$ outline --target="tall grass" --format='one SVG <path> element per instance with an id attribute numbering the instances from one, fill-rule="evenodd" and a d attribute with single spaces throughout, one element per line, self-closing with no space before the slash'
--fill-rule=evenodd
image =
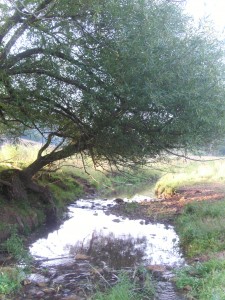
<path id="1" fill-rule="evenodd" d="M 200 202 L 188 204 L 185 208 L 181 216 L 178 217 L 176 221 L 176 227 L 180 238 L 180 242 L 186 253 L 190 257 L 211 253 L 225 250 L 225 200 L 214 202 L 206 201 L 208 202 Z"/>
<path id="2" fill-rule="evenodd" d="M 176 284 L 178 288 L 185 289 L 189 289 L 188 295 L 188 299 L 209 300 L 225 300 L 225 289 L 224 285 L 225 279 L 225 264 L 224 260 L 212 259 L 203 263 L 198 263 L 193 266 L 189 266 L 177 271 L 176 276 Z"/>
<path id="3" fill-rule="evenodd" d="M 157 195 L 171 195 L 178 189 L 183 186 L 189 186 L 195 184 L 202 184 L 207 183 L 218 182 L 225 183 L 225 171 L 224 173 L 225 165 L 225 158 L 223 159 L 217 159 L 213 161 L 207 161 L 203 159 L 200 161 L 195 161 L 179 159 L 180 160 L 173 160 L 173 162 L 165 175 L 160 178 L 156 184 L 155 191 Z"/>
<path id="4" fill-rule="evenodd" d="M 90 299 L 95 300 L 153 300 L 154 298 L 154 289 L 153 282 L 149 274 L 142 274 L 144 279 L 143 278 L 142 286 L 135 281 L 135 279 L 131 280 L 128 275 L 124 272 L 123 272 L 119 275 L 119 279 L 116 285 L 115 285 L 104 292 L 98 292 Z"/>
<path id="5" fill-rule="evenodd" d="M 37 157 L 38 151 L 40 147 L 40 145 L 31 145 L 27 146 L 22 144 L 15 145 L 11 144 L 5 144 L 1 146 L 0 153 L 0 165 L 3 166 L 10 168 L 21 168 L 25 167 L 35 160 Z"/>
<path id="6" fill-rule="evenodd" d="M 17 290 L 21 287 L 21 283 L 25 276 L 24 272 L 19 268 L 9 267 L 0 267 L 0 299 L 7 299 L 3 295 L 12 293 L 13 292 Z M 2 298 L 1 297 L 2 294 Z"/>
<path id="7" fill-rule="evenodd" d="M 181 215 L 176 219 L 176 228 L 180 238 L 180 243 L 185 252 L 187 257 L 191 258 L 196 257 L 198 262 L 193 265 L 180 270 L 177 274 L 176 281 L 178 287 L 190 291 L 188 292 L 190 299 L 209 300 L 225 300 L 225 289 L 224 285 L 225 279 L 225 263 L 224 259 L 225 253 L 225 200 L 215 202 L 211 201 L 207 201 L 188 204 Z"/>
<path id="8" fill-rule="evenodd" d="M 11 235 L 1 246 L 1 250 L 7 251 L 10 256 L 20 265 L 18 266 L 12 266 L 3 267 L 5 266 L 0 267 L 0 299 L 6 299 L 5 297 L 1 298 L 1 294 L 6 295 L 4 294 L 9 294 L 17 290 L 21 287 L 21 281 L 26 278 L 25 274 L 29 271 L 32 262 L 32 258 L 27 249 L 25 249 L 22 238 L 18 235 L 15 227 L 11 227 Z"/>

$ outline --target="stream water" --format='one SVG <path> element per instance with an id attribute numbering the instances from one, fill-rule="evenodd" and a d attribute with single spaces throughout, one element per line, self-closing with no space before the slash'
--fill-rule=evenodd
<path id="1" fill-rule="evenodd" d="M 155 299 L 165 300 L 179 300 L 184 298 L 177 294 L 170 279 L 172 275 L 170 269 L 181 266 L 185 263 L 179 248 L 179 239 L 173 227 L 161 223 L 153 224 L 149 223 L 143 220 L 131 220 L 127 218 L 116 216 L 110 213 L 109 207 L 115 205 L 115 201 L 111 200 L 93 199 L 81 199 L 69 206 L 69 219 L 64 222 L 59 229 L 49 233 L 47 237 L 39 239 L 30 246 L 30 252 L 38 263 L 39 267 L 48 269 L 51 279 L 54 284 L 58 283 L 65 285 L 64 298 L 59 299 L 67 299 L 66 296 L 70 295 L 71 289 L 71 276 L 81 279 L 80 276 L 91 276 L 91 272 L 87 267 L 87 261 L 92 264 L 97 265 L 104 270 L 111 268 L 117 270 L 124 268 L 133 268 L 140 265 L 146 266 L 151 269 L 160 270 L 160 275 L 158 278 L 157 291 Z M 35 279 L 35 273 L 29 277 L 34 281 L 40 281 L 40 277 Z M 141 197 L 137 197 L 134 201 L 141 201 Z M 49 278 L 45 279 L 41 280 L 48 282 Z M 147 202 L 152 200 L 145 197 Z M 45 299 L 57 299 L 55 298 L 49 298 L 45 297 Z M 80 275 L 76 272 L 80 269 Z"/>
<path id="2" fill-rule="evenodd" d="M 37 259 L 54 259 L 59 258 L 62 263 L 62 257 L 70 257 L 82 252 L 102 261 L 111 267 L 115 268 L 130 267 L 142 263 L 146 265 L 164 265 L 171 266 L 180 265 L 184 263 L 178 244 L 179 240 L 172 226 L 168 226 L 159 223 L 155 224 L 149 224 L 142 220 L 131 220 L 127 218 L 115 216 L 107 211 L 108 206 L 114 205 L 114 201 L 103 201 L 100 199 L 87 199 L 78 201 L 69 207 L 69 219 L 57 230 L 49 234 L 47 238 L 37 240 L 30 248 L 31 254 Z"/>

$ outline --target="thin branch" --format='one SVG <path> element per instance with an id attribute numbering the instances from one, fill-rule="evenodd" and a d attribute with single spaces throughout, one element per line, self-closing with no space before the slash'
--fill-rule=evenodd
<path id="1" fill-rule="evenodd" d="M 48 148 L 52 140 L 53 134 L 52 132 L 50 135 L 49 133 L 49 135 L 46 142 L 40 149 L 38 152 L 37 159 L 38 157 L 38 159 L 42 157 L 42 153 Z"/>
<path id="2" fill-rule="evenodd" d="M 164 151 L 165 151 L 170 154 L 178 157 L 193 161 L 204 162 L 216 161 L 221 160 L 225 160 L 225 157 L 221 158 L 209 159 L 200 159 L 192 158 L 188 156 L 181 154 L 175 153 L 165 148 Z"/>
<path id="3" fill-rule="evenodd" d="M 45 75 L 49 77 L 62 82 L 68 84 L 75 86 L 80 89 L 87 92 L 91 93 L 91 89 L 81 83 L 77 80 L 75 79 L 71 79 L 67 77 L 64 77 L 59 74 L 52 73 L 52 72 L 47 70 L 41 69 L 29 69 L 13 68 L 15 69 L 8 70 L 7 74 L 8 73 L 10 75 L 29 74 L 34 74 Z"/>

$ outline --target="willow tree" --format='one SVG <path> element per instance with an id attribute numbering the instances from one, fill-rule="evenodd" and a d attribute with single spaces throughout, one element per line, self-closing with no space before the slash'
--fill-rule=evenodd
<path id="1" fill-rule="evenodd" d="M 165 0 L 84 0 L 12 0 L 0 5 L 1 13 L 0 44 L 0 111 L 1 123 L 9 130 L 18 126 L 20 132 L 27 128 L 37 130 L 46 139 L 46 143 L 41 147 L 36 160 L 24 170 L 1 174 L 1 184 L 7 195 L 16 199 L 24 198 L 28 189 L 39 189 L 32 181 L 34 175 L 49 164 L 71 156 L 77 153 L 90 156 L 95 164 L 106 160 L 112 164 L 144 163 L 146 159 L 174 150 L 185 149 L 201 146 L 220 136 L 224 128 L 224 61 L 221 43 L 207 29 L 194 27 L 179 5 Z"/>

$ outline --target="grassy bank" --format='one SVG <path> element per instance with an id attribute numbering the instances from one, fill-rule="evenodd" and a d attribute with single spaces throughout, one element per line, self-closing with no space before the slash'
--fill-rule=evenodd
<path id="1" fill-rule="evenodd" d="M 176 282 L 178 287 L 187 291 L 191 299 L 210 300 L 225 299 L 224 295 L 225 265 L 223 261 L 225 257 L 225 200 L 204 199 L 201 193 L 197 190 L 199 202 L 193 202 L 183 207 L 187 199 L 180 198 L 166 199 L 186 187 L 198 185 L 198 189 L 205 184 L 219 184 L 221 188 L 225 182 L 225 164 L 224 160 L 198 162 L 183 160 L 171 160 L 167 162 L 160 162 L 152 168 L 134 169 L 128 173 L 126 169 L 119 171 L 114 169 L 111 173 L 107 166 L 96 171 L 90 160 L 85 161 L 85 171 L 81 157 L 76 157 L 66 161 L 60 162 L 58 166 L 37 174 L 35 179 L 39 184 L 49 187 L 54 196 L 54 202 L 60 214 L 66 206 L 84 193 L 96 190 L 103 197 L 131 196 L 135 193 L 146 190 L 153 186 L 157 179 L 156 194 L 164 198 L 159 201 L 145 203 L 142 208 L 136 203 L 128 203 L 124 208 L 126 214 L 130 215 L 139 213 L 152 219 L 159 220 L 164 216 L 163 220 L 175 220 L 176 229 L 180 237 L 181 246 L 186 256 L 190 261 L 190 266 L 181 270 L 177 274 Z M 27 235 L 41 224 L 46 222 L 43 204 L 38 202 L 34 195 L 30 195 L 29 200 L 18 203 L 10 203 L 0 195 L 0 232 L 6 233 L 13 232 L 16 224 L 17 231 L 13 233 L 8 241 L 15 239 L 11 245 L 18 245 L 15 249 L 10 247 L 10 243 L 3 245 L 3 251 L 7 251 L 18 260 L 18 252 L 24 252 L 20 248 L 22 239 L 16 234 L 21 231 Z M 39 148 L 34 145 L 27 147 L 23 145 L 17 147 L 7 145 L 0 150 L 0 169 L 13 168 L 23 168 L 33 161 Z M 122 276 L 118 284 L 103 292 L 93 295 L 93 300 L 126 299 L 124 295 L 128 295 L 130 299 L 145 299 L 145 295 L 140 293 L 139 287 L 127 277 Z M 24 273 L 16 268 L 10 269 L 1 268 L 0 273 L 0 294 L 7 294 L 19 288 Z M 149 288 L 149 294 L 151 286 L 146 286 L 144 290 Z M 146 284 L 152 282 L 147 279 Z M 16 221 L 12 222 L 13 215 Z"/>
<path id="2" fill-rule="evenodd" d="M 209 201 L 189 204 L 185 207 L 184 211 L 178 218 L 176 222 L 177 231 L 180 237 L 180 243 L 187 257 L 192 261 L 193 257 L 196 262 L 178 272 L 177 275 L 177 286 L 187 291 L 191 299 L 210 300 L 215 299 L 224 300 L 225 298 L 224 282 L 225 278 L 225 264 L 224 260 L 225 256 L 225 200 L 215 201 L 217 202 Z"/>
<path id="3" fill-rule="evenodd" d="M 193 257 L 212 254 L 216 252 L 223 251 L 225 250 L 225 200 L 215 202 L 211 201 L 192 203 L 187 205 L 184 210 L 181 216 L 179 216 L 176 222 L 176 225 L 180 240 L 181 245 L 185 252 L 187 256 L 191 258 Z"/>
<path id="4" fill-rule="evenodd" d="M 158 221 L 165 216 L 168 220 L 172 219 L 180 239 L 180 245 L 187 259 L 189 266 L 182 268 L 176 272 L 176 283 L 178 288 L 186 292 L 188 299 L 209 300 L 225 300 L 225 289 L 224 287 L 225 275 L 225 200 L 223 197 L 225 190 L 225 159 L 219 159 L 209 161 L 214 158 L 204 158 L 204 161 L 194 161 L 182 159 L 176 159 L 168 161 L 164 166 L 160 165 L 163 172 L 155 187 L 155 194 L 162 198 L 160 202 L 150 203 L 145 206 L 145 215 L 156 216 Z"/>
<path id="5" fill-rule="evenodd" d="M 96 171 L 90 160 L 85 161 L 85 171 L 81 157 L 75 157 L 69 160 L 61 162 L 57 165 L 37 174 L 34 180 L 41 185 L 49 188 L 53 195 L 54 203 L 57 209 L 59 218 L 65 210 L 66 206 L 85 193 L 97 191 L 104 197 L 115 197 L 122 192 L 125 195 L 131 195 L 136 191 L 148 188 L 159 177 L 158 172 L 147 169 L 140 169 L 132 170 L 129 174 L 125 169 L 121 171 L 115 170 L 112 173 L 107 166 Z M 19 202 L 9 201 L 0 192 L 0 255 L 4 252 L 8 252 L 8 256 L 20 262 L 27 253 L 23 246 L 23 242 L 25 238 L 21 235 L 29 236 L 31 232 L 47 221 L 44 204 L 39 201 L 35 194 L 30 194 L 28 199 Z M 5 145 L 1 147 L 0 154 L 0 170 L 11 169 L 22 169 L 30 164 L 38 154 L 39 145 L 30 145 Z M 0 267 L 0 295 L 8 294 L 13 292 L 20 288 L 21 282 L 24 278 L 25 274 L 21 268 L 14 267 L 10 268 Z M 137 298 L 138 294 L 135 289 L 135 284 L 128 279 L 123 277 L 116 287 L 105 292 L 108 296 L 115 293 L 125 293 L 129 290 L 130 299 Z M 98 294 L 99 299 L 106 299 L 103 292 Z M 9 237 L 6 242 L 4 240 Z"/>
<path id="6" fill-rule="evenodd" d="M 224 260 L 225 256 L 225 232 L 224 228 L 225 210 L 225 200 L 214 203 L 210 202 L 202 203 L 194 203 L 186 207 L 184 212 L 177 220 L 177 230 L 181 240 L 181 245 L 184 249 L 186 254 L 189 258 L 194 258 L 195 263 L 191 263 L 191 265 L 183 269 L 177 273 L 177 286 L 187 291 L 191 299 L 210 300 L 214 299 L 225 300 L 225 294 L 224 284 L 225 276 L 225 264 Z"/>
<path id="7" fill-rule="evenodd" d="M 203 157 L 201 161 L 195 161 L 183 159 L 175 159 L 171 161 L 167 168 L 168 169 L 164 168 L 164 175 L 160 178 L 156 184 L 155 189 L 156 195 L 165 197 L 173 195 L 179 189 L 184 186 L 191 186 L 195 184 L 215 183 L 225 183 L 225 171 L 224 173 L 225 165 L 225 159 L 221 158 Z"/>

